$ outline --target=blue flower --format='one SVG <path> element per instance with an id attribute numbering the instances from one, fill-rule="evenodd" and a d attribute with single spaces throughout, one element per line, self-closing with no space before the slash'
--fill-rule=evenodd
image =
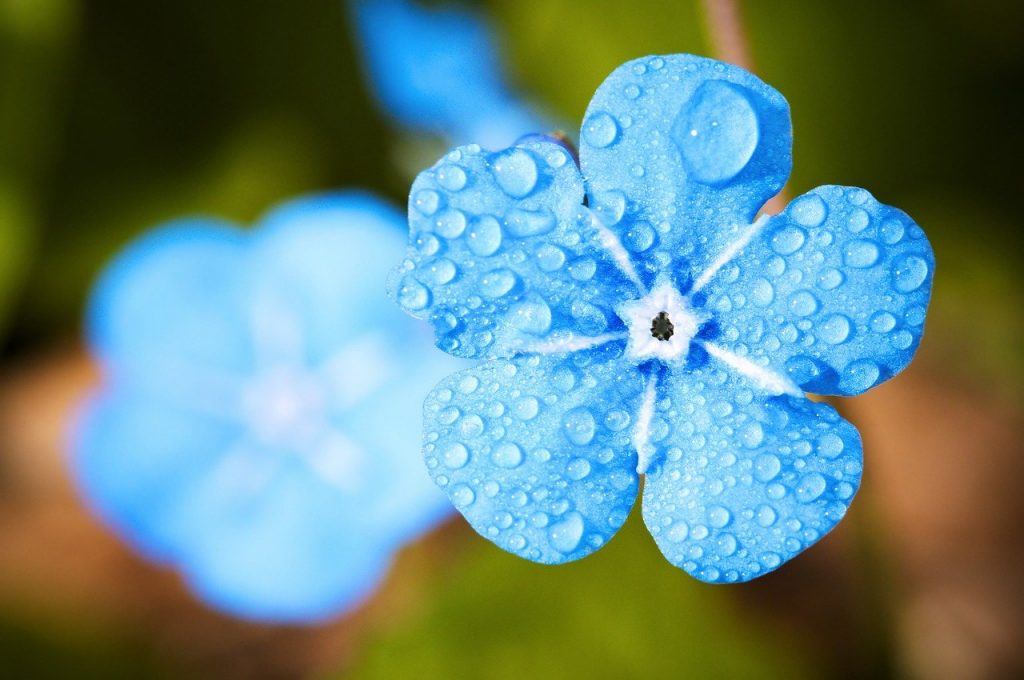
<path id="1" fill-rule="evenodd" d="M 99 514 L 149 557 L 178 567 L 198 594 L 217 607 L 247 618 L 307 622 L 338 613 L 357 605 L 381 579 L 395 550 L 451 513 L 449 503 L 414 460 L 419 443 L 419 395 L 458 364 L 432 347 L 428 330 L 393 307 L 382 289 L 386 271 L 401 250 L 403 222 L 398 212 L 368 195 L 346 193 L 301 199 L 274 209 L 254 232 L 203 219 L 172 222 L 134 243 L 107 268 L 94 290 L 88 316 L 89 340 L 105 372 L 105 386 L 86 403 L 73 434 L 74 468 L 81 491 Z"/>
<path id="2" fill-rule="evenodd" d="M 504 148 L 524 133 L 538 128 L 539 119 L 506 85 L 495 41 L 489 27 L 479 14 L 453 7 L 425 9 L 405 0 L 359 0 L 354 3 L 354 16 L 371 87 L 382 106 L 405 128 L 434 133 L 458 143 L 472 140 L 488 148 Z"/>
<path id="3" fill-rule="evenodd" d="M 829 405 L 807 399 L 804 394 L 857 395 L 898 373 L 910 362 L 922 335 L 935 260 L 923 232 L 905 213 L 880 203 L 862 189 L 826 185 L 797 198 L 779 215 L 755 219 L 764 202 L 781 189 L 791 169 L 791 128 L 787 102 L 778 92 L 739 68 L 698 56 L 674 55 L 635 60 L 616 69 L 596 92 L 583 122 L 578 166 L 560 145 L 536 140 L 493 154 L 471 145 L 456 149 L 416 179 L 410 197 L 411 248 L 392 278 L 392 294 L 409 313 L 432 322 L 439 347 L 456 356 L 488 360 L 443 380 L 425 399 L 424 454 L 429 472 L 477 531 L 508 551 L 541 563 L 559 563 L 583 557 L 604 545 L 625 522 L 644 474 L 643 518 L 667 560 L 708 582 L 742 582 L 770 572 L 820 539 L 842 518 L 860 484 L 863 450 L 858 432 Z"/>

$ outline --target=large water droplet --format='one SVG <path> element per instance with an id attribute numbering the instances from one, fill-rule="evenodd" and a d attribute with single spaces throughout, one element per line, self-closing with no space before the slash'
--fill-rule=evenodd
<path id="1" fill-rule="evenodd" d="M 413 198 L 413 206 L 422 214 L 426 216 L 430 216 L 436 213 L 440 205 L 441 201 L 440 195 L 435 191 L 428 189 L 424 189 L 416 192 Z"/>
<path id="2" fill-rule="evenodd" d="M 830 344 L 837 345 L 846 341 L 850 336 L 852 325 L 850 320 L 845 316 L 841 314 L 833 314 L 818 325 L 818 337 L 822 340 Z"/>
<path id="3" fill-rule="evenodd" d="M 838 457 L 844 449 L 845 445 L 841 437 L 833 433 L 826 433 L 817 439 L 817 447 L 818 453 L 825 457 L 830 459 Z"/>
<path id="4" fill-rule="evenodd" d="M 777 519 L 777 513 L 770 505 L 762 504 L 755 510 L 755 518 L 758 524 L 763 527 L 769 527 L 773 525 Z"/>
<path id="5" fill-rule="evenodd" d="M 582 131 L 582 135 L 585 142 L 596 148 L 604 148 L 610 146 L 617 140 L 619 133 L 619 127 L 617 121 L 608 112 L 598 111 L 593 114 L 585 121 Z"/>
<path id="6" fill-rule="evenodd" d="M 846 265 L 856 268 L 867 268 L 876 264 L 880 256 L 880 250 L 878 244 L 871 240 L 867 239 L 859 239 L 848 242 L 844 249 L 844 261 Z"/>
<path id="7" fill-rule="evenodd" d="M 698 182 L 711 185 L 727 182 L 740 173 L 750 161 L 758 146 L 760 133 L 757 114 L 742 87 L 720 80 L 706 81 L 697 89 L 675 120 L 671 133 L 672 138 L 681 152 L 683 163 L 689 177 Z"/>
<path id="8" fill-rule="evenodd" d="M 514 148 L 498 154 L 492 163 L 491 170 L 498 184 L 506 194 L 514 198 L 523 198 L 532 193 L 537 184 L 538 178 L 538 170 L 537 163 L 529 152 L 520 148 Z"/>
<path id="9" fill-rule="evenodd" d="M 750 298 L 753 303 L 762 306 L 768 306 L 774 299 L 774 288 L 770 282 L 763 278 L 756 279 L 751 287 Z"/>
<path id="10" fill-rule="evenodd" d="M 763 454 L 757 457 L 754 462 L 754 474 L 757 479 L 762 482 L 766 482 L 775 478 L 781 470 L 781 462 L 777 456 L 770 454 Z"/>
<path id="11" fill-rule="evenodd" d="M 599 216 L 602 223 L 608 226 L 613 226 L 619 223 L 622 219 L 624 215 L 627 203 L 626 195 L 621 191 L 617 190 L 608 190 L 596 194 L 593 203 L 593 209 Z"/>
<path id="12" fill-rule="evenodd" d="M 544 300 L 536 296 L 532 296 L 531 298 L 514 305 L 510 311 L 510 318 L 513 325 L 522 331 L 536 335 L 543 335 L 550 329 L 552 322 L 552 313 L 550 308 Z"/>
<path id="13" fill-rule="evenodd" d="M 448 283 L 454 279 L 457 272 L 456 267 L 452 261 L 446 258 L 440 258 L 431 262 L 421 273 L 422 278 L 428 283 L 432 285 L 443 285 Z"/>
<path id="14" fill-rule="evenodd" d="M 567 437 L 572 443 L 582 446 L 590 443 L 594 438 L 596 431 L 596 422 L 591 412 L 585 407 L 580 406 L 571 410 L 565 415 L 563 422 L 563 429 Z"/>
<path id="15" fill-rule="evenodd" d="M 827 483 L 824 477 L 818 473 L 811 473 L 802 478 L 795 491 L 796 498 L 801 502 L 806 503 L 812 502 L 821 496 L 826 489 Z"/>
<path id="16" fill-rule="evenodd" d="M 500 248 L 502 241 L 502 233 L 500 224 L 494 216 L 486 215 L 475 220 L 469 228 L 467 240 L 469 249 L 475 254 L 481 256 L 491 256 Z"/>
<path id="17" fill-rule="evenodd" d="M 454 504 L 458 507 L 465 507 L 470 505 L 474 502 L 476 497 L 474 491 L 468 486 L 464 484 L 459 484 L 452 488 L 450 492 L 451 498 Z"/>
<path id="18" fill-rule="evenodd" d="M 485 296 L 491 298 L 498 298 L 503 296 L 510 292 L 516 285 L 518 281 L 518 277 L 511 271 L 507 269 L 498 269 L 487 273 L 480 280 L 480 292 Z"/>
<path id="19" fill-rule="evenodd" d="M 435 231 L 442 236 L 449 239 L 453 239 L 459 237 L 465 230 L 467 222 L 464 214 L 460 211 L 454 208 L 450 208 L 439 213 L 435 219 L 434 226 Z"/>
<path id="20" fill-rule="evenodd" d="M 818 308 L 818 300 L 812 293 L 806 290 L 801 290 L 793 294 L 789 299 L 789 306 L 791 311 L 798 316 L 808 316 L 814 313 Z"/>
<path id="21" fill-rule="evenodd" d="M 741 443 L 746 447 L 752 449 L 756 448 L 764 441 L 764 430 L 760 423 L 755 421 L 747 425 L 740 434 Z"/>
<path id="22" fill-rule="evenodd" d="M 722 506 L 712 506 L 708 508 L 707 516 L 709 524 L 713 527 L 718 528 L 724 528 L 731 520 L 731 514 L 728 509 Z"/>
<path id="23" fill-rule="evenodd" d="M 548 536 L 552 546 L 560 552 L 567 554 L 575 550 L 580 545 L 584 530 L 584 519 L 578 512 L 573 511 L 566 514 L 562 520 L 549 528 Z"/>
<path id="24" fill-rule="evenodd" d="M 469 451 L 467 447 L 460 443 L 454 443 L 443 453 L 443 462 L 448 468 L 455 469 L 462 468 L 468 462 L 469 456 Z"/>
<path id="25" fill-rule="evenodd" d="M 842 385 L 849 391 L 855 393 L 862 392 L 875 385 L 880 376 L 880 370 L 877 364 L 869 360 L 858 360 L 848 365 L 844 371 L 842 378 Z"/>
<path id="26" fill-rule="evenodd" d="M 574 481 L 578 481 L 587 477 L 591 471 L 591 465 L 586 459 L 580 458 L 575 458 L 568 463 L 566 470 L 567 476 Z"/>
<path id="27" fill-rule="evenodd" d="M 919 256 L 911 254 L 903 256 L 896 261 L 893 272 L 893 285 L 898 292 L 909 293 L 919 288 L 927 278 L 929 267 L 926 261 Z"/>
<path id="28" fill-rule="evenodd" d="M 526 396 L 517 400 L 513 406 L 513 412 L 520 420 L 531 420 L 539 413 L 539 403 L 538 399 L 532 396 Z"/>
<path id="29" fill-rule="evenodd" d="M 505 216 L 505 228 L 512 237 L 523 238 L 544 234 L 554 229 L 556 225 L 556 219 L 550 211 L 542 210 L 513 209 Z"/>
<path id="30" fill-rule="evenodd" d="M 684 541 L 689 536 L 689 525 L 684 521 L 680 520 L 671 525 L 666 534 L 668 540 L 676 543 Z"/>
<path id="31" fill-rule="evenodd" d="M 557 246 L 545 243 L 539 246 L 535 252 L 537 263 L 541 270 L 548 272 L 552 272 L 561 268 L 564 264 L 566 260 L 565 252 Z"/>
<path id="32" fill-rule="evenodd" d="M 491 456 L 492 462 L 499 467 L 508 468 L 514 468 L 519 466 L 522 462 L 524 457 L 522 449 L 516 444 L 511 442 L 503 442 L 495 447 Z"/>
<path id="33" fill-rule="evenodd" d="M 448 191 L 457 192 L 465 187 L 468 179 L 465 171 L 457 165 L 445 165 L 438 169 L 436 176 L 439 184 Z"/>
<path id="34" fill-rule="evenodd" d="M 789 207 L 787 211 L 790 217 L 797 223 L 806 227 L 818 227 L 823 223 L 827 215 L 827 206 L 821 197 L 816 194 L 807 194 L 796 199 Z"/>
<path id="35" fill-rule="evenodd" d="M 775 232 L 770 239 L 772 249 L 780 255 L 786 255 L 794 253 L 802 247 L 806 240 L 806 232 L 802 229 L 798 227 L 787 225 Z"/>
<path id="36" fill-rule="evenodd" d="M 430 301 L 430 294 L 427 288 L 409 274 L 402 278 L 398 289 L 397 296 L 399 304 L 405 309 L 409 311 L 417 311 L 427 307 Z"/>

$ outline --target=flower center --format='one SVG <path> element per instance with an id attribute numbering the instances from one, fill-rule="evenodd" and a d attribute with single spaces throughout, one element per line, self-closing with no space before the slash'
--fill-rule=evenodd
<path id="1" fill-rule="evenodd" d="M 670 283 L 662 282 L 643 297 L 620 305 L 615 309 L 629 330 L 625 356 L 638 362 L 650 359 L 659 359 L 668 363 L 683 363 L 689 352 L 690 345 L 704 319 L 698 314 Z"/>
<path id="2" fill-rule="evenodd" d="M 661 311 L 652 321 L 651 328 L 651 335 L 660 341 L 669 341 L 674 333 L 674 326 L 668 315 L 665 311 Z"/>

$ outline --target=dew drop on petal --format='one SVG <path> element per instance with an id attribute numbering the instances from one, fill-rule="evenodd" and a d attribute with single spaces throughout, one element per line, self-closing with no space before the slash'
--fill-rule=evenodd
<path id="1" fill-rule="evenodd" d="M 580 544 L 584 531 L 584 519 L 578 512 L 573 511 L 566 514 L 562 520 L 555 524 L 551 525 L 548 531 L 548 535 L 551 545 L 560 552 L 567 554 L 575 550 Z"/>
<path id="2" fill-rule="evenodd" d="M 453 443 L 444 453 L 442 457 L 445 465 L 451 469 L 458 469 L 464 467 L 468 461 L 469 457 L 469 452 L 467 447 L 460 443 Z"/>
<path id="3" fill-rule="evenodd" d="M 498 184 L 505 193 L 514 198 L 523 198 L 530 195 L 536 187 L 538 180 L 538 166 L 532 155 L 524 149 L 518 148 L 513 148 L 498 155 L 492 163 L 491 170 Z"/>
<path id="4" fill-rule="evenodd" d="M 453 502 L 458 508 L 466 507 L 472 504 L 476 498 L 474 491 L 468 486 L 464 484 L 460 484 L 450 489 L 450 495 Z"/>
<path id="5" fill-rule="evenodd" d="M 818 473 L 811 473 L 801 479 L 795 491 L 796 498 L 801 502 L 806 503 L 812 502 L 821 496 L 826 489 L 827 483 L 824 477 Z"/>
<path id="6" fill-rule="evenodd" d="M 397 295 L 398 301 L 401 306 L 407 310 L 412 311 L 417 311 L 427 307 L 430 301 L 430 294 L 426 287 L 410 275 L 403 277 L 400 283 Z"/>
<path id="7" fill-rule="evenodd" d="M 590 443 L 594 438 L 596 431 L 596 423 L 592 413 L 585 407 L 580 406 L 571 410 L 564 416 L 563 425 L 563 429 L 567 437 L 572 443 L 582 446 Z"/>
<path id="8" fill-rule="evenodd" d="M 873 266 L 878 262 L 880 255 L 880 250 L 878 244 L 871 240 L 867 239 L 857 239 L 847 243 L 843 253 L 844 263 L 848 266 L 856 268 L 867 268 Z"/>
<path id="9" fill-rule="evenodd" d="M 912 254 L 904 256 L 896 261 L 893 272 L 893 286 L 899 293 L 910 293 L 921 287 L 928 275 L 929 267 L 927 263 L 922 257 Z"/>
<path id="10" fill-rule="evenodd" d="M 802 247 L 806 240 L 806 232 L 802 229 L 798 227 L 788 225 L 775 232 L 771 238 L 771 246 L 774 251 L 781 255 L 788 255 L 794 253 Z"/>
<path id="11" fill-rule="evenodd" d="M 701 85 L 693 94 L 673 123 L 671 135 L 680 152 L 688 176 L 698 182 L 710 185 L 725 183 L 738 175 L 748 164 L 756 151 L 760 138 L 760 129 L 757 115 L 743 88 L 722 80 L 710 80 Z"/>
<path id="12" fill-rule="evenodd" d="M 613 144 L 619 136 L 619 127 L 615 118 L 605 111 L 598 111 L 593 114 L 585 121 L 582 131 L 582 136 L 587 143 L 596 148 L 604 148 Z"/>
<path id="13" fill-rule="evenodd" d="M 788 207 L 787 212 L 792 219 L 797 223 L 805 227 L 818 227 L 823 223 L 827 215 L 827 207 L 823 199 L 816 194 L 812 193 L 799 197 Z"/>
<path id="14" fill-rule="evenodd" d="M 846 341 L 850 336 L 852 325 L 849 319 L 845 316 L 841 314 L 834 314 L 820 323 L 817 329 L 818 337 L 827 343 L 834 345 L 840 344 Z"/>
<path id="15" fill-rule="evenodd" d="M 497 466 L 505 468 L 513 468 L 517 467 L 522 463 L 524 456 L 521 447 L 514 443 L 510 442 L 503 442 L 495 447 L 491 455 L 492 462 Z"/>
<path id="16" fill-rule="evenodd" d="M 498 251 L 502 242 L 502 232 L 500 224 L 497 219 L 489 215 L 485 215 L 474 221 L 470 227 L 467 236 L 468 247 L 475 254 L 479 256 L 489 256 Z"/>

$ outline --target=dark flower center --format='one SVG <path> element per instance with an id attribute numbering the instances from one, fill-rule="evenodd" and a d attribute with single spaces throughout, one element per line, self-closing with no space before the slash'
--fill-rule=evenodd
<path id="1" fill-rule="evenodd" d="M 653 318 L 651 326 L 651 332 L 652 336 L 660 341 L 667 341 L 674 335 L 674 326 L 666 312 L 662 311 L 657 316 Z"/>

